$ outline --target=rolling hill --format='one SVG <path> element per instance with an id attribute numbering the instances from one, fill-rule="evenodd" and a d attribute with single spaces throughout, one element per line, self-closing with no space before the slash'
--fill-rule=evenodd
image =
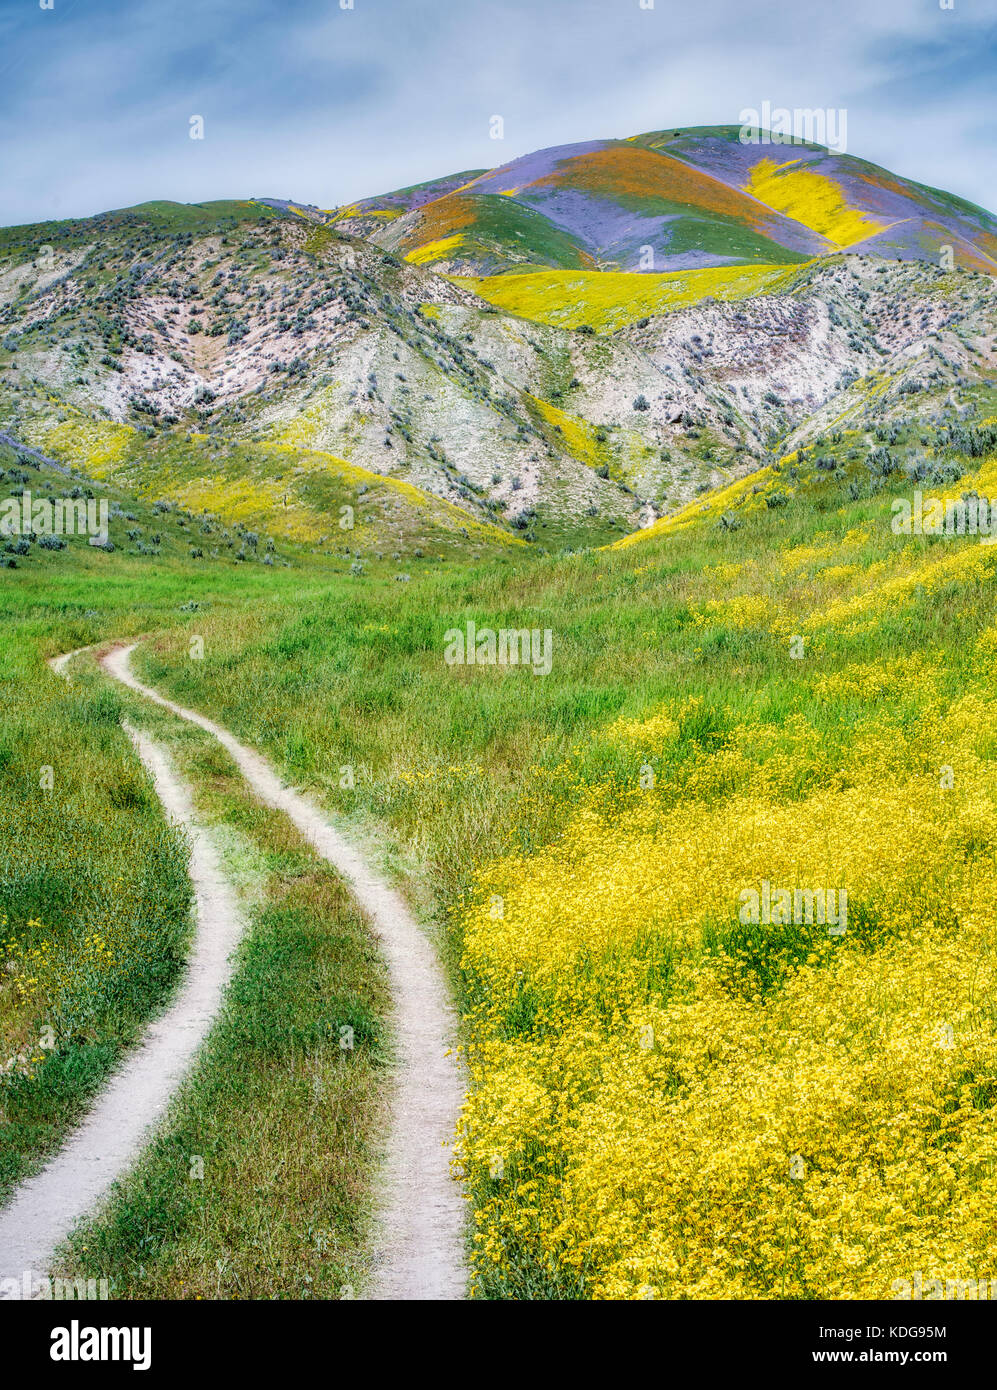
<path id="1" fill-rule="evenodd" d="M 868 436 L 889 419 L 920 417 L 930 432 L 958 418 L 960 393 L 995 381 L 995 219 L 978 208 L 822 147 L 742 146 L 734 128 L 718 127 L 559 147 L 490 171 L 468 171 L 332 211 L 278 198 L 182 205 L 158 201 L 89 218 L 0 230 L 0 430 L 91 477 L 341 558 L 499 552 L 528 542 L 553 550 L 610 542 L 762 467 L 790 441 L 843 424 Z M 940 246 L 953 248 L 951 270 L 938 265 Z M 655 270 L 634 269 L 650 246 Z"/>
<path id="2" fill-rule="evenodd" d="M 514 160 L 494 170 L 449 178 L 361 202 L 331 214 L 332 221 L 416 262 L 452 274 L 482 276 L 541 267 L 563 270 L 670 271 L 731 265 L 793 263 L 846 250 L 904 260 L 938 260 L 942 246 L 951 246 L 955 263 L 992 272 L 997 270 L 997 218 L 964 200 L 892 174 L 872 163 L 813 144 L 741 144 L 737 126 L 716 126 L 553 147 Z"/>

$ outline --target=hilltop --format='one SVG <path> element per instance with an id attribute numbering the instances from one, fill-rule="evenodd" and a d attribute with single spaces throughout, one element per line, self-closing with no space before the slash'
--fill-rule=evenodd
<path id="1" fill-rule="evenodd" d="M 997 270 L 997 218 L 962 199 L 893 174 L 869 162 L 808 142 L 784 144 L 765 142 L 769 132 L 759 132 L 759 143 L 742 143 L 737 125 L 651 132 L 621 140 L 600 140 L 549 148 L 515 159 L 497 169 L 458 175 L 362 201 L 330 214 L 333 224 L 447 273 L 480 276 L 530 268 L 662 272 L 732 265 L 787 264 L 844 251 L 893 259 L 939 261 L 943 245 L 951 248 L 956 263 L 991 272 Z"/>

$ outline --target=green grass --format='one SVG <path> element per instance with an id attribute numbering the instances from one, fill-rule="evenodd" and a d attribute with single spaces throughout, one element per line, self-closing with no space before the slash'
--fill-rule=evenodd
<path id="1" fill-rule="evenodd" d="M 7 655 L 1 678 L 5 717 L 0 746 L 0 950 L 0 1031 L 3 1063 L 10 1066 L 0 1081 L 0 1195 L 6 1194 L 52 1149 L 86 1106 L 149 1015 L 166 1002 L 187 952 L 189 893 L 186 846 L 165 820 L 120 728 L 118 698 L 101 683 L 84 683 L 71 690 L 42 666 L 28 625 L 4 622 Z M 111 944 L 110 964 L 98 948 L 95 934 Z"/>
<path id="2" fill-rule="evenodd" d="M 557 227 L 540 213 L 503 195 L 468 192 L 460 195 L 461 201 L 474 205 L 474 222 L 455 230 L 461 239 L 458 246 L 445 251 L 446 259 L 477 259 L 485 269 L 499 270 L 509 264 L 510 254 L 514 261 L 563 268 L 580 268 L 591 263 L 591 258 L 577 238 Z M 428 260 L 417 249 L 407 252 L 410 259 L 430 266 L 441 256 L 429 254 Z M 427 248 L 436 247 L 438 241 L 424 242 Z M 445 232 L 440 240 L 445 242 L 451 233 Z"/>
<path id="3" fill-rule="evenodd" d="M 152 1013 L 164 1006 L 177 981 L 188 944 L 190 895 L 186 847 L 163 813 L 120 725 L 121 696 L 101 678 L 84 674 L 69 684 L 48 670 L 46 656 L 172 624 L 185 631 L 207 610 L 278 592 L 291 578 L 290 571 L 229 563 L 209 565 L 184 561 L 180 544 L 166 545 L 159 561 L 96 552 L 75 538 L 63 552 L 33 550 L 14 570 L 0 570 L 0 628 L 5 656 L 0 675 L 4 714 L 0 751 L 0 1061 L 8 1066 L 0 1080 L 0 1195 L 6 1194 L 58 1145 Z M 97 948 L 96 936 L 110 943 L 111 960 Z"/>
<path id="4" fill-rule="evenodd" d="M 71 908 L 87 885 L 91 862 L 75 849 L 91 842 L 99 881 L 126 857 L 119 824 L 135 835 L 127 855 L 181 940 L 186 916 L 179 847 L 163 852 L 165 827 L 116 724 L 120 700 L 84 676 L 66 689 L 42 668 L 41 656 L 112 636 L 148 634 L 135 663 L 149 682 L 220 720 L 344 820 L 380 837 L 417 908 L 437 924 L 459 999 L 475 985 L 460 975 L 460 919 L 479 864 L 516 846 L 529 853 L 555 839 L 580 799 L 596 794 L 606 810 L 633 785 L 644 754 L 607 734 L 612 721 L 698 698 L 655 775 L 674 797 L 728 795 L 720 760 L 713 790 L 701 785 L 736 726 L 758 721 L 773 737 L 765 756 L 796 746 L 804 728 L 820 750 L 805 781 L 785 788 L 791 799 L 843 775 L 860 733 L 875 717 L 901 750 L 917 756 L 918 696 L 828 692 L 826 679 L 851 667 L 888 666 L 932 652 L 940 657 L 945 698 L 974 688 L 980 677 L 973 641 L 992 622 L 994 578 L 911 589 L 882 610 L 875 606 L 885 575 L 917 572 L 974 543 L 892 535 L 890 501 L 915 486 L 900 472 L 883 477 L 865 463 L 879 445 L 872 434 L 848 433 L 745 483 L 680 524 L 623 548 L 565 557 L 518 553 L 470 564 L 416 568 L 405 586 L 377 565 L 357 579 L 300 557 L 291 569 L 192 565 L 178 555 L 152 568 L 127 555 L 59 554 L 4 575 L 9 707 L 19 710 L 3 785 L 2 824 L 11 865 L 57 849 L 59 831 L 50 812 L 23 817 L 23 785 L 48 746 L 68 770 L 58 818 L 74 828 L 73 853 L 48 877 L 61 896 L 42 900 L 18 880 L 3 901 L 20 922 L 38 909 L 68 942 L 79 929 Z M 306 1288 L 329 1296 L 362 1278 L 366 1184 L 376 1132 L 383 984 L 366 936 L 335 881 L 315 866 L 277 821 L 253 808 L 217 752 L 194 740 L 177 744 L 182 763 L 231 848 L 230 861 L 259 895 L 227 1012 L 166 1127 L 103 1221 L 73 1246 L 76 1269 L 110 1273 L 125 1294 L 296 1296 Z M 22 1125 L 11 1144 L 11 1181 L 53 1143 L 166 986 L 176 951 L 134 997 L 131 1013 L 107 1011 L 91 1018 L 56 1121 L 43 1136 Z M 517 667 L 449 667 L 443 660 L 444 632 L 471 619 L 480 627 L 552 628 L 555 666 L 547 678 Z M 353 1008 L 371 1036 L 371 1048 L 344 1073 L 329 1026 Z M 855 594 L 872 604 L 869 623 L 820 625 L 824 609 Z M 308 1102 L 315 1073 L 353 1119 L 338 1129 Z M 787 626 L 733 614 L 737 599 L 763 599 Z M 62 1085 L 50 1059 L 31 1084 L 36 1116 L 49 1113 L 41 1076 Z M 901 461 L 923 450 L 918 426 L 890 446 Z M 808 631 L 805 660 L 790 660 L 788 634 Z M 185 1178 L 192 1153 L 209 1159 L 204 1183 Z M 204 660 L 190 660 L 190 636 L 205 638 Z M 958 457 L 968 486 L 978 462 Z M 355 786 L 341 787 L 343 766 L 353 767 Z"/>
<path id="5" fill-rule="evenodd" d="M 383 1066 L 390 1049 L 384 1021 L 387 995 L 383 965 L 367 928 L 339 877 L 306 846 L 290 824 L 255 801 L 226 753 L 207 735 L 132 699 L 129 713 L 169 746 L 182 774 L 195 788 L 197 808 L 221 843 L 226 870 L 240 887 L 250 922 L 218 1023 L 139 1168 L 120 1183 L 106 1211 L 76 1234 L 61 1263 L 78 1277 L 109 1277 L 112 1298 L 339 1298 L 360 1289 L 367 1277 L 364 1245 L 383 1124 Z M 353 1030 L 353 1048 L 342 1047 L 346 1027 Z"/>
<path id="6" fill-rule="evenodd" d="M 117 1296 L 332 1297 L 365 1279 L 363 1238 L 380 1133 L 385 1038 L 383 969 L 367 929 L 335 874 L 308 852 L 284 822 L 258 807 L 213 742 L 156 717 L 82 662 L 69 685 L 43 665 L 48 654 L 173 626 L 189 640 L 209 612 L 290 601 L 301 574 L 276 567 L 196 564 L 169 550 L 155 564 L 121 553 L 99 554 L 74 543 L 64 552 L 40 552 L 3 576 L 5 728 L 0 745 L 0 842 L 4 850 L 0 902 L 8 929 L 27 948 L 49 940 L 58 969 L 39 994 L 19 1004 L 12 984 L 23 976 L 0 974 L 0 1031 L 11 1054 L 54 1029 L 54 1048 L 31 1047 L 31 1073 L 0 1082 L 0 1193 L 6 1194 L 58 1145 L 151 1015 L 165 1004 L 176 984 L 188 943 L 190 892 L 185 844 L 169 825 L 118 721 L 124 711 L 172 743 L 181 769 L 197 785 L 200 811 L 218 827 L 228 867 L 243 890 L 251 923 L 225 1012 L 168 1127 L 107 1217 L 70 1255 L 86 1270 L 97 1257 Z M 80 960 L 81 941 L 96 930 L 118 948 L 111 969 L 97 969 Z M 180 1150 L 206 1158 L 205 1182 L 188 1182 L 189 1162 L 175 1167 Z M 39 768 L 48 763 L 55 771 L 53 792 L 36 791 Z M 355 1048 L 348 1055 L 338 1045 L 342 1025 L 354 1028 Z"/>
<path id="7" fill-rule="evenodd" d="M 890 534 L 890 498 L 913 485 L 895 478 L 875 480 L 862 462 L 847 462 L 831 475 L 817 470 L 812 461 L 798 467 L 790 462 L 764 486 L 789 496 L 787 506 L 769 508 L 750 480 L 741 490 L 747 509 L 737 532 L 719 527 L 719 507 L 695 524 L 621 550 L 491 561 L 457 570 L 420 571 L 404 589 L 376 576 L 351 586 L 302 580 L 293 610 L 278 602 L 261 609 L 207 613 L 202 624 L 209 652 L 204 662 L 190 662 L 179 634 L 152 642 L 139 653 L 138 663 L 151 683 L 214 715 L 244 739 L 264 749 L 296 782 L 315 791 L 334 813 L 388 828 L 408 861 L 421 866 L 422 888 L 453 927 L 477 860 L 502 852 L 511 832 L 536 845 L 555 832 L 563 815 L 547 800 L 539 822 L 524 811 L 524 780 L 532 767 L 555 768 L 609 722 L 687 695 L 698 695 L 736 722 L 762 706 L 779 720 L 821 696 L 800 682 L 801 673 L 879 657 L 883 631 L 843 633 L 811 643 L 809 664 L 789 663 L 784 638 L 716 618 L 699 626 L 694 609 L 732 589 L 711 572 L 730 559 L 748 563 L 747 590 L 761 582 L 804 620 L 818 567 L 805 566 L 794 580 L 764 579 L 768 557 L 809 543 L 818 531 L 831 552 L 865 523 L 870 534 L 849 556 L 858 572 L 935 544 L 926 538 L 908 540 Z M 555 637 L 554 672 L 542 679 L 521 668 L 449 667 L 442 660 L 444 632 L 471 619 L 480 627 L 551 627 Z M 948 647 L 952 599 L 944 604 L 915 600 L 912 611 L 924 629 L 884 618 L 898 656 L 926 642 Z M 347 763 L 357 770 L 354 789 L 341 790 L 339 768 Z"/>

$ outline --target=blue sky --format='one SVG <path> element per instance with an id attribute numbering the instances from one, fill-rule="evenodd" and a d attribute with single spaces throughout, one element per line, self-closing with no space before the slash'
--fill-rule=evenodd
<path id="1" fill-rule="evenodd" d="M 948 11 L 936 0 L 834 0 L 759 7 L 741 0 L 655 0 L 645 9 L 638 0 L 355 0 L 352 11 L 333 0 L 103 0 L 0 0 L 0 225 L 89 214 L 158 197 L 186 201 L 245 196 L 279 196 L 330 206 L 461 169 L 493 166 L 542 146 L 698 124 L 736 123 L 746 107 L 846 108 L 849 152 L 996 210 L 997 11 L 992 0 L 956 0 Z M 205 139 L 190 140 L 190 117 L 203 116 Z M 503 116 L 505 139 L 488 138 L 493 115 Z"/>

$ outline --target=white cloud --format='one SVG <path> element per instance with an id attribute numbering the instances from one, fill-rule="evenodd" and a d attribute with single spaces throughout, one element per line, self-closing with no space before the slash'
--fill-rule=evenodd
<path id="1" fill-rule="evenodd" d="M 743 105 L 845 106 L 849 113 L 849 151 L 986 204 L 993 188 L 991 141 L 971 93 L 960 91 L 960 42 L 970 54 L 977 41 L 968 16 L 898 0 L 853 0 L 762 8 L 723 0 L 681 6 L 662 0 L 649 12 L 632 0 L 362 0 L 345 12 L 332 0 L 242 0 L 120 0 L 97 11 L 71 2 L 46 29 L 51 13 L 0 14 L 0 30 L 13 61 L 5 77 L 10 116 L 2 157 L 0 220 L 7 222 L 86 214 L 151 198 L 191 201 L 269 193 L 330 205 L 465 168 L 496 164 L 543 146 L 680 125 L 735 122 Z M 910 71 L 926 73 L 916 100 L 903 85 L 907 54 Z M 187 139 L 188 117 L 205 116 L 206 140 Z M 487 138 L 492 114 L 505 116 L 505 142 Z"/>

